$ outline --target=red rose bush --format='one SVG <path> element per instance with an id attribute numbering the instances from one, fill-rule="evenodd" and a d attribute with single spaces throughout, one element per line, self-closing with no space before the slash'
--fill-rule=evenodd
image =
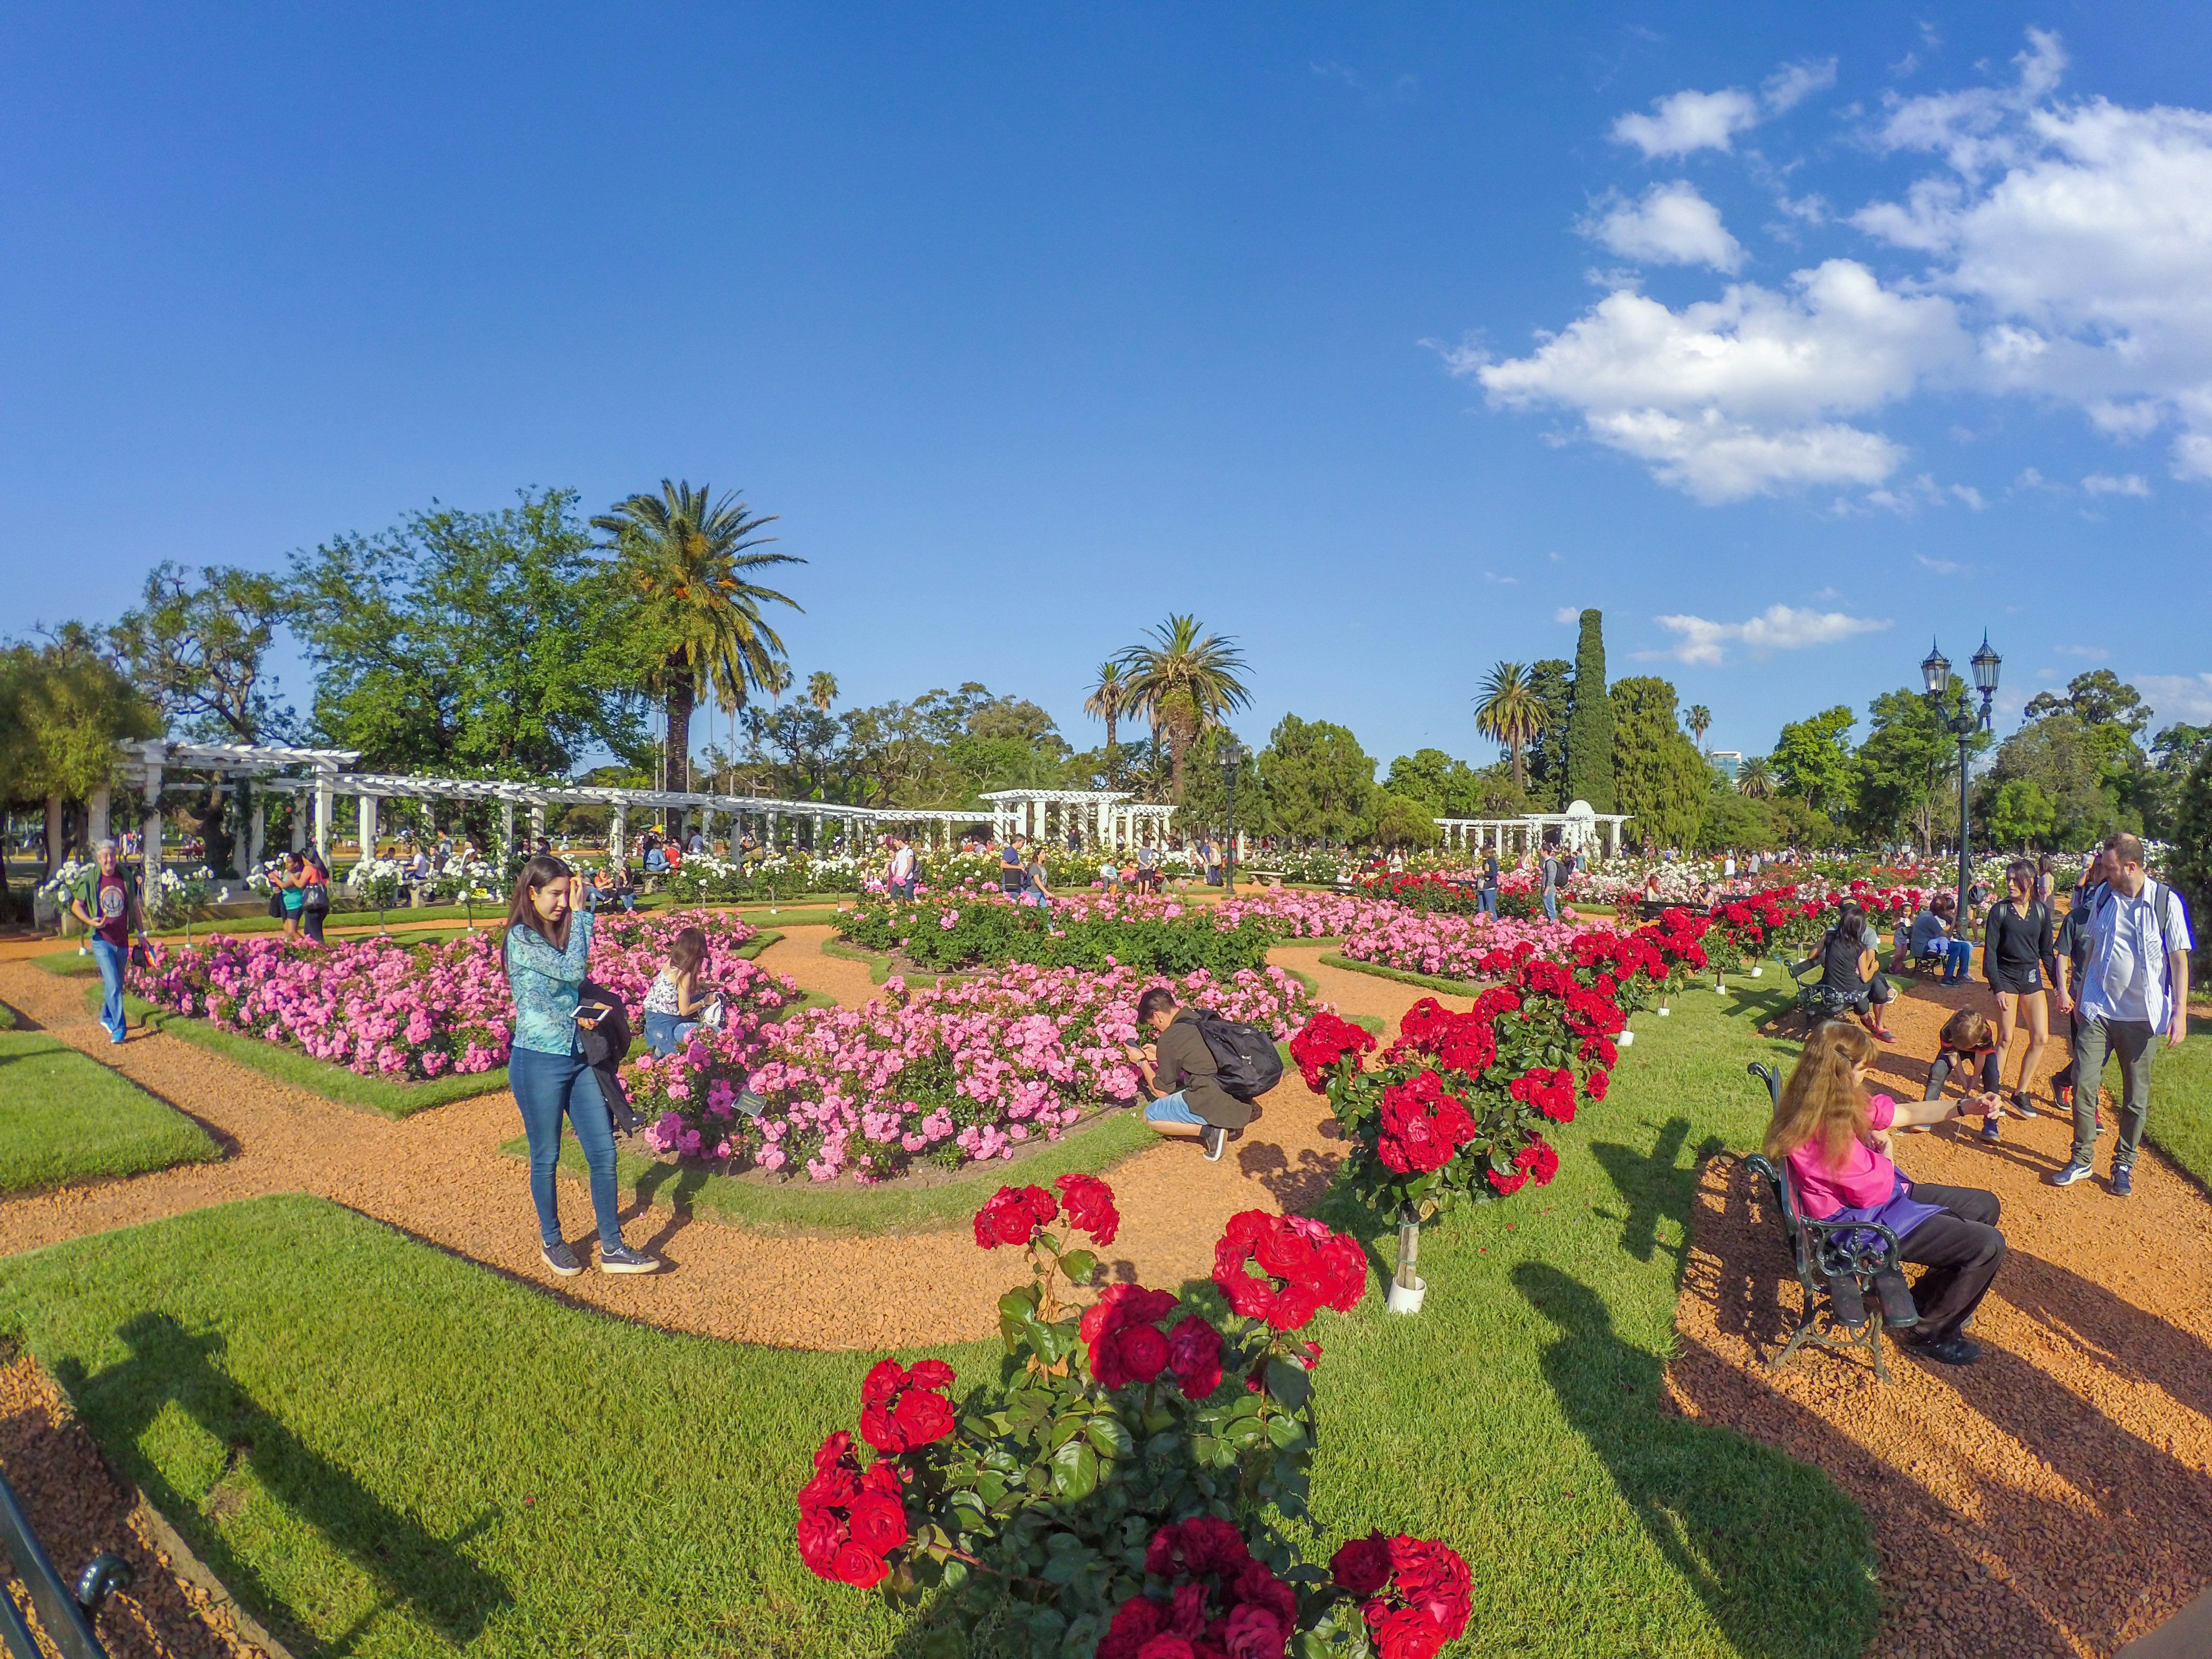
<path id="1" fill-rule="evenodd" d="M 956 1396 L 952 1369 L 940 1361 L 879 1361 L 861 1383 L 859 1431 L 830 1435 L 796 1500 L 799 1558 L 816 1575 L 912 1606 L 930 1595 L 951 1598 L 957 1613 L 933 1634 L 932 1653 L 964 1651 L 966 1630 L 990 1627 L 1002 1648 L 1037 1659 L 1425 1659 L 1466 1627 L 1466 1565 L 1443 1542 L 1377 1534 L 1340 1547 L 1328 1571 L 1302 1565 L 1288 1527 L 1304 1530 L 1314 1443 L 1313 1384 L 1322 1348 L 1302 1335 L 1324 1308 L 1349 1312 L 1365 1293 L 1368 1263 L 1360 1243 L 1316 1221 L 1252 1210 L 1232 1218 L 1217 1247 L 1213 1281 L 1231 1310 L 1220 1320 L 1171 1291 L 1120 1282 L 1086 1291 L 1121 1220 L 1106 1182 L 1069 1174 L 1046 1187 L 1003 1187 L 976 1212 L 972 1229 L 979 1249 L 1021 1250 L 1030 1277 L 1000 1301 L 1005 1352 L 996 1379 Z"/>

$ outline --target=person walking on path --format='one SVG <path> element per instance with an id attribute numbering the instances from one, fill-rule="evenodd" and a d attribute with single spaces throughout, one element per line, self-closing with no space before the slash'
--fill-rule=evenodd
<path id="1" fill-rule="evenodd" d="M 584 1059 L 577 1019 L 595 921 L 590 911 L 574 908 L 571 868 L 557 858 L 540 854 L 526 862 L 513 892 L 502 950 L 515 1009 L 508 1081 L 522 1115 L 528 1143 L 532 1195 L 540 1226 L 544 1258 L 550 1270 L 565 1278 L 583 1269 L 561 1234 L 556 1176 L 564 1115 L 574 1129 L 586 1161 L 590 1193 L 599 1237 L 600 1271 L 611 1273 L 649 1273 L 659 1265 L 653 1257 L 629 1249 L 621 1235 L 611 1117 L 596 1078 Z"/>
<path id="2" fill-rule="evenodd" d="M 1499 873 L 1498 859 L 1494 851 L 1485 853 L 1482 862 L 1479 900 L 1480 910 L 1495 919 L 1498 914 Z"/>
<path id="3" fill-rule="evenodd" d="M 88 931 L 90 946 L 100 972 L 105 994 L 100 1018 L 113 1044 L 125 1042 L 127 1027 L 124 1000 L 124 981 L 133 924 L 143 944 L 148 928 L 139 884 L 122 866 L 114 841 L 103 838 L 95 848 L 95 867 L 82 890 L 72 896 L 71 910 Z"/>
<path id="4" fill-rule="evenodd" d="M 295 851 L 285 854 L 283 865 L 274 879 L 279 893 L 283 918 L 283 936 L 288 941 L 300 938 L 304 918 L 307 867 L 301 852 Z"/>
<path id="5" fill-rule="evenodd" d="M 893 849 L 889 867 L 889 884 L 892 896 L 910 901 L 916 898 L 918 858 L 909 841 L 902 835 L 895 834 L 892 838 Z"/>
<path id="6" fill-rule="evenodd" d="M 300 917 L 305 937 L 319 945 L 324 943 L 324 928 L 330 909 L 331 875 L 320 853 L 311 846 L 303 851 L 300 887 L 301 901 Z"/>
<path id="7" fill-rule="evenodd" d="M 2109 1057 L 2117 1054 L 2123 1078 L 2118 1135 L 2111 1167 L 2110 1190 L 2114 1196 L 2130 1196 L 2132 1167 L 2148 1115 L 2153 1066 L 2158 1040 L 2178 1048 L 2188 1030 L 2189 954 L 2193 944 L 2185 905 L 2172 887 L 2147 876 L 2140 838 L 2120 832 L 2104 842 L 2100 884 L 2086 894 L 2087 945 L 2077 994 L 2080 1010 L 2074 1056 L 2074 1144 L 2069 1164 L 2050 1177 L 2054 1186 L 2072 1186 L 2092 1174 L 2099 1088 Z"/>
<path id="8" fill-rule="evenodd" d="M 1559 860 L 1556 847 L 1547 847 L 1540 866 L 1542 907 L 1548 921 L 1555 923 L 1559 921 L 1558 892 L 1560 873 Z"/>
<path id="9" fill-rule="evenodd" d="M 2029 1092 L 2049 1036 L 2049 1009 L 2045 993 L 2045 979 L 2057 983 L 2051 908 L 2034 896 L 2038 872 L 2027 860 L 2015 860 L 2007 868 L 2008 895 L 1992 908 L 1984 929 L 1984 968 L 1998 1006 L 1996 1066 L 2001 1083 L 2018 1029 L 2024 1024 L 2029 1036 L 2012 1103 L 2021 1118 L 2037 1115 Z M 2063 986 L 2060 990 L 2062 1012 L 2069 1006 Z"/>

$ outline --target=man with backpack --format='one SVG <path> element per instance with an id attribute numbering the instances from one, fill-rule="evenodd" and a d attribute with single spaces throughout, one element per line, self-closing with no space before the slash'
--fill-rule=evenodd
<path id="1" fill-rule="evenodd" d="M 1137 1007 L 1138 1026 L 1155 1037 L 1150 1050 L 1125 1050 L 1140 1066 L 1149 1060 L 1152 1072 L 1144 1080 L 1153 1094 L 1143 1114 L 1147 1126 L 1167 1138 L 1198 1139 L 1207 1161 L 1218 1161 L 1231 1133 L 1243 1129 L 1254 1117 L 1253 1100 L 1279 1080 L 1282 1066 L 1271 1039 L 1257 1028 L 1224 1020 L 1207 1011 L 1179 1006 L 1171 990 L 1157 985 L 1143 993 Z"/>
<path id="2" fill-rule="evenodd" d="M 2132 1165 L 2147 1116 L 2154 1058 L 2161 1035 L 2168 1047 L 2179 1047 L 2186 1037 L 2191 934 L 2185 908 L 2173 888 L 2147 877 L 2140 839 L 2120 832 L 2104 842 L 2100 884 L 2082 892 L 2087 942 L 2075 994 L 2079 1007 L 2074 1047 L 2074 1145 L 2070 1163 L 2051 1177 L 2053 1185 L 2072 1186 L 2092 1174 L 2099 1086 L 2109 1057 L 2117 1054 L 2123 1078 L 2118 1137 L 2112 1159 L 2109 1189 L 2116 1197 L 2130 1195 Z"/>

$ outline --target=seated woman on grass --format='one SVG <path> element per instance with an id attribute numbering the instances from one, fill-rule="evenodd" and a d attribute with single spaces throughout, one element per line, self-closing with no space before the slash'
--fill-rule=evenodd
<path id="1" fill-rule="evenodd" d="M 1886 1094 L 1867 1096 L 1866 1070 L 1878 1051 L 1869 1033 L 1847 1021 L 1830 1020 L 1815 1026 L 1784 1090 L 1763 1144 L 1767 1158 L 1785 1164 L 1802 1212 L 1813 1219 L 1878 1222 L 1897 1236 L 1901 1260 L 1928 1267 L 1910 1294 L 1919 1322 L 1899 1338 L 1911 1351 L 1945 1364 L 1972 1364 L 1980 1350 L 1961 1330 L 1994 1279 L 2007 1247 L 1996 1226 L 2000 1202 L 1992 1192 L 1916 1183 L 1905 1178 L 1887 1155 L 1888 1131 L 1934 1124 L 1960 1110 L 1941 1099 L 1902 1103 Z"/>

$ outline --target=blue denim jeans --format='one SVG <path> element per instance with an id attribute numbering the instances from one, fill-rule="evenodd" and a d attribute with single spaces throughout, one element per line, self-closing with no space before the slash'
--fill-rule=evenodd
<path id="1" fill-rule="evenodd" d="M 1484 888 L 1479 891 L 1480 911 L 1496 918 L 1498 913 L 1498 893 L 1496 889 Z"/>
<path id="2" fill-rule="evenodd" d="M 701 1023 L 696 1017 L 649 1011 L 643 1015 L 643 1033 L 648 1050 L 656 1056 L 665 1056 L 681 1048 Z"/>
<path id="3" fill-rule="evenodd" d="M 1948 984 L 1959 982 L 1971 974 L 1973 949 L 1972 942 L 1966 939 L 1952 939 L 1942 943 L 1947 958 L 1943 982 Z"/>
<path id="4" fill-rule="evenodd" d="M 1555 923 L 1559 920 L 1557 891 L 1547 889 L 1542 894 L 1542 903 L 1547 920 Z"/>
<path id="5" fill-rule="evenodd" d="M 509 1083 L 523 1117 L 529 1146 L 532 1193 L 544 1244 L 562 1243 L 558 1215 L 556 1176 L 563 1113 L 574 1128 L 586 1160 L 592 1206 L 602 1249 L 622 1244 L 611 1120 L 596 1078 L 579 1054 L 556 1055 L 517 1048 L 509 1055 Z"/>
<path id="6" fill-rule="evenodd" d="M 94 935 L 88 943 L 99 967 L 105 991 L 100 1019 L 113 1042 L 123 1042 L 127 1030 L 124 1002 L 124 977 L 129 947 L 116 945 Z"/>

